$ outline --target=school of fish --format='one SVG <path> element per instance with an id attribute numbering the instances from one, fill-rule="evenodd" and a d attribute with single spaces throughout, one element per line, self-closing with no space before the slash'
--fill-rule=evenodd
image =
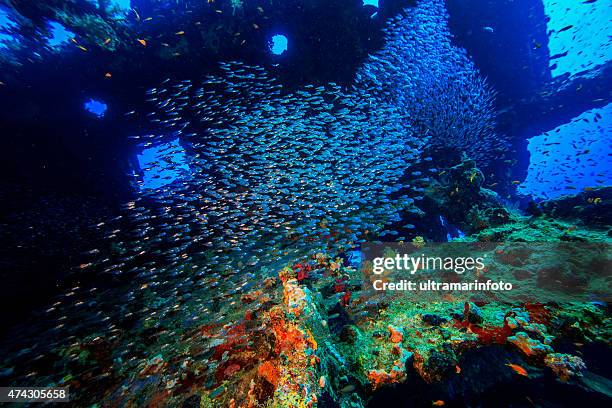
<path id="1" fill-rule="evenodd" d="M 429 149 L 455 149 L 478 161 L 480 167 L 485 167 L 496 161 L 505 159 L 508 149 L 506 137 L 495 132 L 494 92 L 478 71 L 465 50 L 453 45 L 444 0 L 428 0 L 423 1 L 404 15 L 397 15 L 384 30 L 386 37 L 385 46 L 369 58 L 357 73 L 356 86 L 366 89 L 375 97 L 392 103 L 409 122 L 415 134 L 429 135 Z"/>

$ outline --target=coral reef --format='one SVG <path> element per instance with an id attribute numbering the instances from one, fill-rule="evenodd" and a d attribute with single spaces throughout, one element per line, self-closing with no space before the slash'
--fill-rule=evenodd
<path id="1" fill-rule="evenodd" d="M 590 225 L 603 227 L 604 228 L 612 225 L 612 188 L 608 187 L 602 187 L 600 188 L 592 188 L 575 195 L 562 197 L 555 200 L 550 200 L 540 203 L 541 210 L 548 216 L 553 218 L 578 221 Z"/>
<path id="2" fill-rule="evenodd" d="M 604 242 L 611 236 L 609 211 L 605 211 L 610 201 L 610 188 L 603 188 L 590 190 L 571 197 L 563 197 L 538 203 L 530 202 L 525 214 L 512 207 L 496 193 L 484 187 L 484 175 L 473 160 L 463 158 L 458 164 L 443 170 L 435 177 L 431 177 L 429 185 L 424 189 L 424 199 L 420 205 L 426 214 L 442 214 L 449 222 L 458 226 L 472 236 L 466 239 L 493 242 Z"/>
<path id="3" fill-rule="evenodd" d="M 582 371 L 587 368 L 583 361 L 580 357 L 557 353 L 551 353 L 546 356 L 544 363 L 558 376 L 561 381 L 568 381 L 571 376 L 582 376 Z"/>
<path id="4" fill-rule="evenodd" d="M 459 163 L 440 172 L 437 177 L 433 178 L 425 189 L 422 207 L 425 212 L 432 214 L 443 214 L 450 224 L 455 224 L 468 233 L 474 233 L 490 227 L 502 225 L 510 221 L 514 217 L 505 207 L 496 193 L 484 187 L 485 176 L 477 166 L 475 161 L 464 157 Z"/>
<path id="5" fill-rule="evenodd" d="M 494 384 L 509 382 L 520 388 L 525 381 L 541 382 L 549 376 L 568 386 L 584 388 L 591 398 L 605 398 L 605 381 L 590 371 L 593 360 L 588 358 L 588 350 L 598 344 L 608 348 L 612 323 L 607 306 L 598 301 L 533 303 L 528 301 L 508 303 L 490 299 L 461 300 L 448 293 L 442 302 L 384 293 L 373 294 L 365 288 L 369 277 L 354 268 L 341 254 L 324 251 L 276 266 L 261 281 L 244 283 L 245 291 L 221 291 L 218 299 L 205 303 L 215 313 L 202 313 L 201 305 L 192 309 L 185 299 L 210 295 L 210 288 L 219 288 L 223 284 L 214 276 L 203 277 L 204 292 L 191 291 L 163 298 L 144 285 L 138 298 L 160 319 L 147 318 L 137 324 L 130 323 L 131 312 L 125 308 L 113 331 L 75 338 L 71 345 L 56 344 L 54 351 L 41 356 L 31 369 L 48 384 L 67 385 L 79 390 L 74 404 L 228 407 L 309 407 L 333 405 L 356 408 L 372 404 L 391 390 L 419 386 L 413 405 L 451 404 L 485 394 Z M 477 243 L 494 231 L 506 240 L 538 240 L 545 236 L 550 241 L 567 242 L 562 234 L 545 233 L 555 223 L 544 216 L 534 218 L 517 216 L 505 225 L 485 229 L 462 240 Z M 534 258 L 535 246 L 512 246 L 510 242 L 499 248 L 490 269 L 508 267 L 522 279 L 535 279 L 527 266 L 529 260 L 540 259 L 533 267 L 537 271 L 547 266 L 548 258 Z M 607 240 L 606 231 L 577 227 L 569 233 L 595 240 Z M 20 370 L 18 362 L 4 363 L 0 375 L 13 376 Z M 532 297 L 544 298 L 542 290 L 535 282 L 530 289 Z M 119 342 L 119 336 L 134 339 L 126 349 Z M 86 301 L 95 302 L 105 295 L 92 293 Z M 177 320 L 176 314 L 179 309 L 190 317 Z M 423 248 L 428 244 L 421 238 L 414 247 Z M 62 371 L 61 380 L 53 379 L 53 371 Z M 508 271 L 486 271 L 487 276 Z M 177 301 L 176 306 L 166 310 L 164 306 Z"/>

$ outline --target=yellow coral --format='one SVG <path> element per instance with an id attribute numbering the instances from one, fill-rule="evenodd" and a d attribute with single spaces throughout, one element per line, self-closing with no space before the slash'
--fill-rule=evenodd
<path id="1" fill-rule="evenodd" d="M 425 239 L 421 236 L 416 236 L 416 237 L 412 239 L 412 244 L 417 248 L 421 248 L 425 246 Z"/>

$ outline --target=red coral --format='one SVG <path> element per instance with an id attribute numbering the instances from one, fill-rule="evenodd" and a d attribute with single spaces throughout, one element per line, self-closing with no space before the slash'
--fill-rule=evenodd
<path id="1" fill-rule="evenodd" d="M 221 326 L 221 324 L 217 323 L 213 323 L 215 324 L 208 324 L 200 326 L 198 330 L 199 330 L 201 336 L 205 337 L 209 337 L 213 336 L 213 331 Z"/>
<path id="2" fill-rule="evenodd" d="M 524 306 L 525 310 L 529 313 L 530 321 L 534 323 L 545 324 L 550 324 L 551 314 L 542 303 L 526 303 Z"/>
<path id="3" fill-rule="evenodd" d="M 292 266 L 297 275 L 297 279 L 299 283 L 300 282 L 308 278 L 309 274 L 309 273 L 312 269 L 312 266 L 308 263 L 298 263 Z"/>
<path id="4" fill-rule="evenodd" d="M 217 384 L 221 383 L 241 370 L 242 367 L 239 360 L 233 359 L 221 364 L 215 372 L 215 379 Z"/>
<path id="5" fill-rule="evenodd" d="M 346 286 L 345 279 L 341 278 L 336 278 L 335 280 L 334 289 L 335 293 L 340 293 L 345 291 L 346 290 Z"/>
<path id="6" fill-rule="evenodd" d="M 455 327 L 462 327 L 466 328 L 478 336 L 478 341 L 484 344 L 504 344 L 509 336 L 513 333 L 507 321 L 507 318 L 515 314 L 511 311 L 508 311 L 504 317 L 503 326 L 501 327 L 486 325 L 484 326 L 470 323 L 468 319 L 470 308 L 469 302 L 465 302 L 464 307 L 464 320 L 455 324 Z"/>
<path id="7" fill-rule="evenodd" d="M 341 306 L 346 307 L 350 302 L 351 297 L 352 293 L 351 291 L 346 291 L 342 297 L 341 296 L 340 302 Z"/>
<path id="8" fill-rule="evenodd" d="M 224 343 L 219 345 L 214 348 L 213 359 L 220 360 L 226 351 L 232 352 L 244 347 L 247 343 L 247 339 L 244 337 L 246 333 L 246 327 L 244 323 L 242 323 L 230 327 L 230 328 L 225 335 L 226 339 Z"/>
<path id="9" fill-rule="evenodd" d="M 472 325 L 470 328 L 473 333 L 477 334 L 479 342 L 486 344 L 504 344 L 509 336 L 512 334 L 512 330 L 507 324 L 506 320 L 504 318 L 504 325 L 501 327 L 492 326 L 488 326 L 480 327 L 482 326 Z"/>

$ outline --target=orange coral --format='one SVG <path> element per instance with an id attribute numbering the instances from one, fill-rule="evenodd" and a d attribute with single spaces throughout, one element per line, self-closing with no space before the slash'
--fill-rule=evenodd
<path id="1" fill-rule="evenodd" d="M 393 369 L 389 373 L 382 370 L 370 370 L 367 375 L 368 379 L 372 386 L 374 390 L 385 384 L 396 383 L 403 381 L 405 378 L 405 371 Z"/>
<path id="2" fill-rule="evenodd" d="M 264 379 L 275 387 L 277 386 L 279 379 L 279 371 L 277 367 L 277 362 L 266 361 L 258 366 L 258 375 Z"/>
<path id="3" fill-rule="evenodd" d="M 388 327 L 390 335 L 390 340 L 394 343 L 398 343 L 402 341 L 403 339 L 403 335 L 400 330 L 397 329 L 391 325 L 388 326 Z"/>

